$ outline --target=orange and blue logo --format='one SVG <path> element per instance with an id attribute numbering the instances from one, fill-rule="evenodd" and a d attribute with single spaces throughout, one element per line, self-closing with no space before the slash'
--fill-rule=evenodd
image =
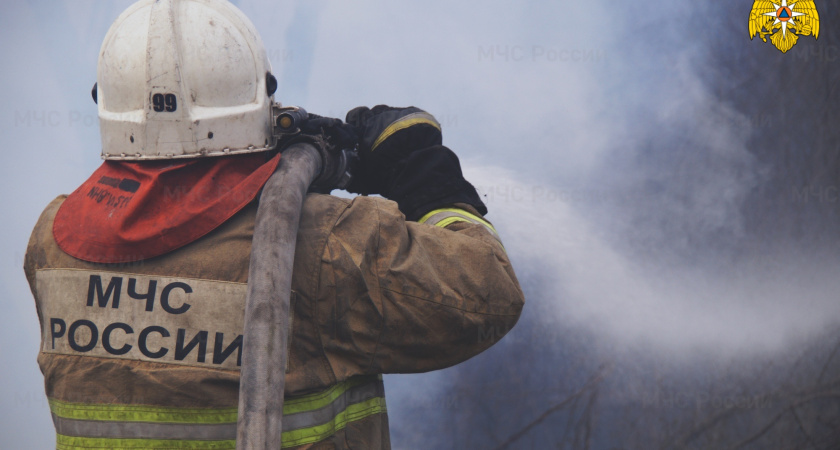
<path id="1" fill-rule="evenodd" d="M 749 24 L 749 35 L 751 40 L 758 34 L 765 43 L 769 34 L 771 43 L 784 53 L 791 49 L 797 42 L 800 35 L 813 35 L 817 40 L 819 32 L 819 18 L 814 1 L 800 0 L 794 3 L 788 4 L 786 0 L 782 0 L 782 4 L 777 4 L 770 1 L 762 1 L 756 0 L 753 5 L 750 15 Z"/>

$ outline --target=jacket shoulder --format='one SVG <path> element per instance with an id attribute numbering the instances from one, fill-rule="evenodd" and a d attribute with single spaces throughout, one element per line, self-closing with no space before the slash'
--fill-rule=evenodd
<path id="1" fill-rule="evenodd" d="M 61 205 L 67 197 L 67 195 L 60 195 L 50 202 L 40 216 L 31 234 L 27 247 L 26 255 L 24 259 L 24 269 L 27 279 L 32 287 L 34 284 L 34 278 L 35 270 L 45 266 L 47 261 L 50 244 L 53 240 L 52 228 L 54 219 L 57 212 Z"/>
<path id="2" fill-rule="evenodd" d="M 344 229 L 351 229 L 357 233 L 367 228 L 376 228 L 381 221 L 388 222 L 397 220 L 401 222 L 405 220 L 404 216 L 399 210 L 396 203 L 390 200 L 379 197 L 360 196 L 350 199 L 330 195 L 316 194 L 309 194 L 306 198 L 301 219 L 301 228 L 316 226 L 329 234 Z"/>

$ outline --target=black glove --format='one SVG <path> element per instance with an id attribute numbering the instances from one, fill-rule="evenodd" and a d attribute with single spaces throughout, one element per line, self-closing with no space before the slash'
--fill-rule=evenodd
<path id="1" fill-rule="evenodd" d="M 415 107 L 403 108 L 395 108 L 384 105 L 379 105 L 371 109 L 364 107 L 358 107 L 347 113 L 346 120 L 348 124 L 356 127 L 356 134 L 359 139 L 359 154 L 360 164 L 348 189 L 351 192 L 363 194 L 383 194 L 392 178 L 395 164 L 406 157 L 413 151 L 441 143 L 441 134 L 440 127 L 434 117 Z"/>
<path id="2" fill-rule="evenodd" d="M 466 203 L 472 205 L 482 214 L 486 214 L 486 208 L 471 184 L 464 179 L 457 156 L 449 149 L 441 145 L 442 137 L 439 123 L 429 114 L 415 107 L 397 108 L 380 105 L 370 109 L 363 107 L 355 108 L 347 114 L 346 122 L 356 127 L 359 140 L 359 162 L 347 191 L 364 194 L 379 194 L 397 202 L 400 209 L 409 220 L 416 220 L 431 210 L 456 203 Z"/>
<path id="3" fill-rule="evenodd" d="M 357 142 L 356 127 L 347 124 L 336 118 L 323 117 L 315 114 L 309 113 L 308 118 L 301 126 L 301 133 L 311 135 L 320 135 L 332 146 L 339 149 L 356 147 Z"/>
<path id="4" fill-rule="evenodd" d="M 352 166 L 355 162 L 355 149 L 357 145 L 356 128 L 346 124 L 339 119 L 324 117 L 314 114 L 307 114 L 307 119 L 299 124 L 300 132 L 283 137 L 278 146 L 282 148 L 300 142 L 305 142 L 312 145 L 318 149 L 322 159 L 322 165 L 321 172 L 310 187 L 310 192 L 315 192 L 327 194 L 337 188 L 346 188 L 348 172 L 352 171 Z"/>

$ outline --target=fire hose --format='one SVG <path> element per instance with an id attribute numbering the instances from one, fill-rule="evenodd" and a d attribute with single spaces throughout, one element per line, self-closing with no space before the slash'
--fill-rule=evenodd
<path id="1" fill-rule="evenodd" d="M 307 192 L 313 183 L 342 189 L 349 181 L 349 167 L 354 150 L 325 151 L 308 142 L 300 142 L 283 149 L 279 167 L 265 185 L 260 198 L 253 237 L 245 312 L 237 432 L 237 449 L 281 449 L 281 443 L 285 380 L 290 334 L 289 318 L 292 275 L 297 235 L 302 207 Z M 275 118 L 275 130 L 282 134 L 291 129 L 298 129 L 299 123 L 287 121 L 289 115 L 282 113 Z"/>

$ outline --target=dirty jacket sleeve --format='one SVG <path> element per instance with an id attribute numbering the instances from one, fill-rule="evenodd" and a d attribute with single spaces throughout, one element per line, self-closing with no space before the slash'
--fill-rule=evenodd
<path id="1" fill-rule="evenodd" d="M 523 295 L 505 250 L 499 241 L 483 226 L 459 221 L 445 228 L 407 221 L 394 202 L 380 198 L 364 197 L 342 201 L 343 209 L 330 215 L 316 204 L 322 203 L 326 206 L 335 202 L 322 202 L 310 195 L 305 213 L 336 218 L 321 253 L 317 290 L 310 295 L 316 299 L 323 350 L 335 377 L 340 380 L 356 374 L 425 372 L 455 365 L 481 352 L 496 342 L 516 323 L 524 303 Z M 302 217 L 303 222 L 318 219 Z"/>

